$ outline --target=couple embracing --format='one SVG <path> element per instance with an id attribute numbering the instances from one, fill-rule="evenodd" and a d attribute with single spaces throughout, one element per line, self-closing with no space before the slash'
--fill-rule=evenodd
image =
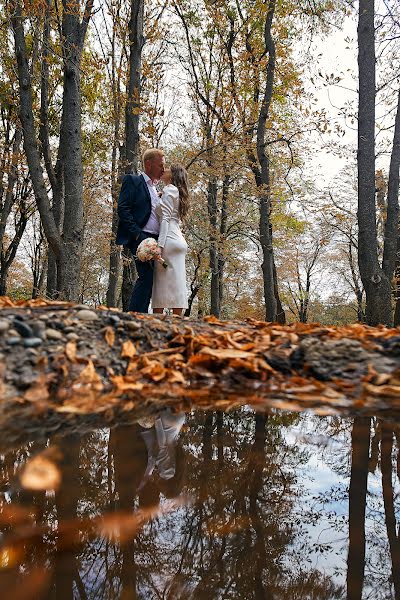
<path id="1" fill-rule="evenodd" d="M 181 231 L 179 223 L 187 214 L 189 198 L 187 172 L 180 164 L 166 168 L 164 152 L 159 149 L 150 149 L 145 151 L 142 158 L 143 172 L 139 175 L 126 175 L 123 180 L 118 203 L 119 222 L 116 243 L 128 247 L 134 256 L 138 276 L 133 289 L 128 310 L 144 313 L 148 312 L 150 301 L 154 313 L 162 313 L 165 308 L 172 309 L 174 314 L 181 315 L 183 310 L 188 307 L 187 298 L 185 259 L 187 251 L 187 245 Z M 148 238 L 154 238 L 158 243 L 161 255 L 168 266 L 164 269 L 161 263 L 156 261 L 142 262 L 137 258 L 137 251 L 141 242 Z M 155 186 L 161 180 L 164 184 L 161 196 Z"/>

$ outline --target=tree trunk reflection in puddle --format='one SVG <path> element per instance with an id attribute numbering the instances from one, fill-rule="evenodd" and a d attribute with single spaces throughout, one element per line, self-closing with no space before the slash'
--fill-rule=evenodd
<path id="1" fill-rule="evenodd" d="M 349 541 L 347 583 L 347 600 L 361 600 L 363 587 L 365 560 L 365 521 L 370 440 L 371 418 L 355 417 L 352 432 L 352 456 L 349 495 Z"/>

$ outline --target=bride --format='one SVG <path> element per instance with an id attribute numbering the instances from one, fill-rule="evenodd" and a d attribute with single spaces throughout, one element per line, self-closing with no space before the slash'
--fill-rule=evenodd
<path id="1" fill-rule="evenodd" d="M 154 268 L 154 276 L 152 296 L 152 307 L 154 313 L 159 314 L 166 308 L 173 309 L 173 314 L 182 315 L 182 311 L 188 307 L 187 296 L 185 259 L 187 251 L 187 244 L 182 234 L 179 223 L 187 214 L 189 206 L 188 179 L 186 170 L 180 165 L 172 165 L 170 169 L 166 169 L 161 178 L 165 185 L 160 202 L 157 208 L 157 214 L 160 221 L 160 230 L 158 240 L 158 244 L 162 250 L 162 257 L 168 265 L 166 269 L 159 262 L 155 261 Z"/>

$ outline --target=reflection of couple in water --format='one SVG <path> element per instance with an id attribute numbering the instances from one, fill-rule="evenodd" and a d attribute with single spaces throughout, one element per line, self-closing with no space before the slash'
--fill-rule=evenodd
<path id="1" fill-rule="evenodd" d="M 118 427 L 112 430 L 110 436 L 110 448 L 114 458 L 115 488 L 118 495 L 118 504 L 121 509 L 131 508 L 134 497 L 138 494 L 140 506 L 148 506 L 158 504 L 161 494 L 168 498 L 173 498 L 180 494 L 183 486 L 184 466 L 184 457 L 182 448 L 179 442 L 179 434 L 185 419 L 184 413 L 174 413 L 168 408 L 162 410 L 156 415 L 139 420 L 138 424 Z"/>

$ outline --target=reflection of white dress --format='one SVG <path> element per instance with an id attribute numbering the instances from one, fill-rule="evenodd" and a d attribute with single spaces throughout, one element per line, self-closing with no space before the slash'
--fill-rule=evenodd
<path id="1" fill-rule="evenodd" d="M 187 251 L 187 244 L 182 234 L 179 224 L 179 190 L 172 184 L 164 187 L 163 194 L 157 209 L 157 214 L 160 221 L 160 231 L 158 241 L 159 245 L 163 249 L 163 258 L 169 265 L 165 269 L 159 262 L 154 262 L 154 276 L 152 296 L 152 308 L 188 308 L 187 300 L 186 277 L 185 259 Z"/>

